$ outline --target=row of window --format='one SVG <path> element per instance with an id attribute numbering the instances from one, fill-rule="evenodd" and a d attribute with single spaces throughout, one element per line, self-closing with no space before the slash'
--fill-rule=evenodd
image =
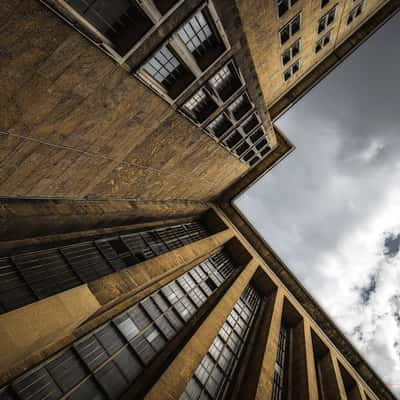
<path id="1" fill-rule="evenodd" d="M 208 236 L 206 228 L 197 222 L 190 223 L 123 235 L 111 238 L 82 242 L 67 246 L 28 253 L 24 253 L 10 257 L 0 259 L 0 313 L 6 312 L 66 290 L 94 280 L 119 270 L 133 265 Z"/>
<path id="2" fill-rule="evenodd" d="M 118 399 L 138 378 L 151 362 L 177 334 L 221 284 L 230 276 L 234 267 L 229 258 L 222 252 L 205 261 L 130 308 L 93 332 L 80 339 L 68 348 L 15 380 L 0 392 L 0 399 L 40 400 L 45 399 L 49 400 L 66 399 L 76 400 L 87 399 Z"/>
<path id="3" fill-rule="evenodd" d="M 194 374 L 188 383 L 183 394 L 181 395 L 180 400 L 195 400 L 199 399 L 203 400 L 222 399 L 226 398 L 226 390 L 229 388 L 234 371 L 245 345 L 246 338 L 254 320 L 260 301 L 260 296 L 253 287 L 248 286 L 234 306 L 232 310 Z"/>
<path id="4" fill-rule="evenodd" d="M 193 122 L 201 127 L 224 147 L 240 159 L 250 165 L 254 164 L 266 155 L 270 150 L 262 123 L 248 94 L 245 89 L 245 83 L 243 77 L 235 63 L 231 60 L 221 68 L 198 90 L 184 102 L 180 110 Z M 181 38 L 181 43 L 176 43 L 176 38 L 171 39 L 160 49 L 153 54 L 139 70 L 139 77 L 152 87 L 159 93 L 166 95 L 167 99 L 174 100 L 186 90 L 187 86 L 200 76 L 227 48 L 220 36 L 220 33 L 213 22 L 212 14 L 205 8 L 195 14 L 176 34 Z M 189 58 L 182 53 L 182 43 L 186 46 L 195 57 L 194 63 L 182 61 Z M 259 132 L 262 132 L 263 139 L 256 143 L 250 139 L 250 135 L 256 128 L 260 128 Z M 250 118 L 257 119 L 257 125 L 249 125 Z"/>
<path id="5" fill-rule="evenodd" d="M 301 15 L 299 13 L 282 28 L 279 33 L 281 45 L 283 45 L 301 29 Z M 337 6 L 335 6 L 319 19 L 317 30 L 318 35 L 325 32 L 334 21 L 336 16 Z M 283 66 L 285 66 L 291 62 L 300 52 L 300 39 L 298 39 L 283 52 L 281 57 Z M 332 31 L 329 31 L 319 38 L 315 45 L 315 53 L 319 52 L 331 42 Z M 362 12 L 364 5 L 364 0 L 363 0 L 353 8 L 350 12 L 347 19 L 347 25 L 351 24 Z M 300 68 L 300 60 L 298 59 L 288 68 L 283 72 L 283 78 L 286 83 Z M 292 0 L 280 1 L 282 0 L 277 0 L 278 10 L 278 15 L 281 16 L 297 2 Z M 321 8 L 323 8 L 329 4 L 330 0 L 321 0 Z"/>
<path id="6" fill-rule="evenodd" d="M 204 5 L 168 38 L 136 71 L 135 75 L 169 103 L 174 103 L 186 92 L 187 88 L 203 75 L 219 57 L 227 51 L 229 46 L 222 29 L 216 22 L 218 18 L 211 2 Z M 248 97 L 242 75 L 232 60 L 216 72 L 197 92 L 184 102 L 180 111 L 193 122 L 201 127 L 231 153 L 247 164 L 253 165 L 270 151 L 264 130 L 264 140 L 257 143 L 247 139 L 249 132 L 245 132 L 241 126 L 235 127 L 246 112 L 254 111 L 254 104 L 250 101 L 241 103 Z M 165 15 L 172 11 L 182 1 L 172 0 L 163 1 L 142 0 L 138 1 L 118 0 L 109 4 L 101 0 L 45 0 L 45 3 L 66 17 L 78 29 L 104 48 L 118 61 L 130 54 L 147 32 L 161 23 Z M 222 129 L 227 136 L 230 128 L 234 137 L 235 149 L 225 141 L 220 141 Z M 235 141 L 241 134 L 241 143 Z M 219 132 L 213 131 L 216 126 Z"/>

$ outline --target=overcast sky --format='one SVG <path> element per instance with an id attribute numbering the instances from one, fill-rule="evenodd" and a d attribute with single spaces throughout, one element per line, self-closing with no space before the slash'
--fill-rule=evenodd
<path id="1" fill-rule="evenodd" d="M 239 198 L 236 203 L 242 211 L 349 338 L 360 352 L 400 399 L 400 130 L 400 15 L 397 15 L 281 118 L 277 124 L 296 147 L 295 151 Z"/>

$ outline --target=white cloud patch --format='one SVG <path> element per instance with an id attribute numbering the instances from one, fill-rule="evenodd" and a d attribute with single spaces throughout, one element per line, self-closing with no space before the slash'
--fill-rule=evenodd
<path id="1" fill-rule="evenodd" d="M 316 299 L 341 328 L 364 357 L 400 398 L 400 139 L 400 108 L 398 98 L 400 87 L 398 76 L 400 69 L 400 15 L 387 24 L 364 45 L 279 120 L 278 125 L 296 146 L 296 150 L 238 199 L 236 204 L 277 252 Z"/>

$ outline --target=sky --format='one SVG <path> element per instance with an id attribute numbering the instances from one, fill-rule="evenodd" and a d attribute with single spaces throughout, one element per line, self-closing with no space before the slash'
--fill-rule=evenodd
<path id="1" fill-rule="evenodd" d="M 400 105 L 400 14 L 393 18 L 278 120 L 276 124 L 297 148 L 235 201 L 236 205 L 277 253 L 390 388 L 400 398 Z"/>

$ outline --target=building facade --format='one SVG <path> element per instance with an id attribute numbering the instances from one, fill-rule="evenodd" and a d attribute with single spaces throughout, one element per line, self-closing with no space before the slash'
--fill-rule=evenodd
<path id="1" fill-rule="evenodd" d="M 233 205 L 234 198 L 295 148 L 272 122 L 398 10 L 400 2 L 393 0 L 216 0 L 212 1 L 154 0 L 131 1 L 75 0 L 18 0 L 0 3 L 1 30 L 0 41 L 0 217 L 0 399 L 149 399 L 393 400 L 394 396 L 277 256 Z"/>

